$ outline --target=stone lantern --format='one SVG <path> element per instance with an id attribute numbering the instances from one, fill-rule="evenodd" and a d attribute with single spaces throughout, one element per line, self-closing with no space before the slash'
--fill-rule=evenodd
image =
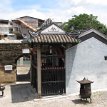
<path id="1" fill-rule="evenodd" d="M 91 83 L 92 83 L 94 82 L 87 79 L 84 77 L 84 79 L 80 81 L 76 81 L 79 83 L 80 83 L 80 95 L 81 99 L 86 99 L 87 101 L 87 98 L 90 98 L 90 103 L 91 101 Z"/>

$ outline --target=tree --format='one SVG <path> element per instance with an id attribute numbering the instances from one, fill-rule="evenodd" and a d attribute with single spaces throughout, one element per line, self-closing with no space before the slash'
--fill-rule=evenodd
<path id="1" fill-rule="evenodd" d="M 85 30 L 93 28 L 100 31 L 101 32 L 105 34 L 107 34 L 107 27 L 103 24 L 97 20 L 97 16 L 93 16 L 92 14 L 88 15 L 89 14 L 81 14 L 79 16 L 75 15 L 74 15 L 72 19 L 71 19 L 67 22 L 63 24 L 63 27 L 65 31 L 70 32 L 78 31 Z"/>

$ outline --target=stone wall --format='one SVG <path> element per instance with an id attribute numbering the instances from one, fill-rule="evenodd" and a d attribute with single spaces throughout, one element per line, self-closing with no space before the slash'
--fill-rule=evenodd
<path id="1" fill-rule="evenodd" d="M 16 43 L 12 44 L 14 43 L 10 43 L 8 44 L 0 44 L 0 83 L 15 82 L 16 80 L 16 65 L 17 67 L 16 63 L 16 59 L 22 55 L 22 49 L 29 48 L 28 44 L 24 44 L 22 43 L 20 44 Z M 11 71 L 6 71 L 4 68 L 5 65 L 12 65 L 13 67 Z"/>
<path id="2" fill-rule="evenodd" d="M 15 82 L 16 80 L 16 69 L 15 69 L 11 71 L 5 71 L 4 69 L 0 69 L 0 83 L 4 83 Z"/>

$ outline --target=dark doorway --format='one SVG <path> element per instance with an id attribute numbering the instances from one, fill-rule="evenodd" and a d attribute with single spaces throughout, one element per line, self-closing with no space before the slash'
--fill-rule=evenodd
<path id="1" fill-rule="evenodd" d="M 53 45 L 49 46 L 47 45 L 46 47 L 46 45 L 42 47 L 42 95 L 52 95 L 61 94 L 65 93 L 65 73 L 64 62 L 65 64 L 64 58 L 65 60 L 64 54 L 64 50 L 61 46 Z"/>

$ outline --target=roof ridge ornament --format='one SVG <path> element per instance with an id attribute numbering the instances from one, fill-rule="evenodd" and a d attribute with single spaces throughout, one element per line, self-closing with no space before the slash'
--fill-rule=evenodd
<path id="1" fill-rule="evenodd" d="M 51 19 L 49 17 L 48 19 L 44 21 L 44 22 L 41 26 L 40 28 L 42 29 L 45 28 L 53 23 Z"/>

